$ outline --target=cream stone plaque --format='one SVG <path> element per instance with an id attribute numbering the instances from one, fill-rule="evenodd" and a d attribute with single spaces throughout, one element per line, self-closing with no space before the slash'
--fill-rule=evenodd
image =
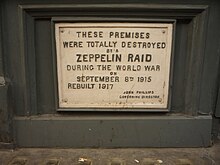
<path id="1" fill-rule="evenodd" d="M 56 23 L 55 28 L 57 63 L 57 75 L 59 107 L 65 110 L 77 108 L 100 108 L 115 109 L 113 108 L 126 109 L 132 111 L 132 109 L 166 109 L 168 105 L 169 86 L 170 72 L 173 23 Z"/>

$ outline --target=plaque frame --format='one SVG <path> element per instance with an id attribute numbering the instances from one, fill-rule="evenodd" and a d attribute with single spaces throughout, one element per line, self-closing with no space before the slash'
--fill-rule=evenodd
<path id="1" fill-rule="evenodd" d="M 86 112 L 86 111 L 90 112 L 94 111 L 105 112 L 169 112 L 171 108 L 172 87 L 173 79 L 174 52 L 175 44 L 175 38 L 176 20 L 174 19 L 162 19 L 136 18 L 120 18 L 106 17 L 108 18 L 100 17 L 52 17 L 51 21 L 52 41 L 53 61 L 54 79 L 55 103 L 56 110 L 61 112 L 64 111 Z M 172 32 L 171 48 L 169 76 L 168 94 L 167 99 L 168 99 L 167 104 L 167 108 L 133 108 L 131 107 L 121 108 L 115 107 L 117 108 L 101 107 L 76 107 L 64 108 L 59 106 L 59 102 L 58 83 L 58 77 L 57 72 L 58 74 L 57 65 L 57 61 L 55 33 L 55 24 L 57 23 L 162 23 L 169 23 L 173 25 Z"/>

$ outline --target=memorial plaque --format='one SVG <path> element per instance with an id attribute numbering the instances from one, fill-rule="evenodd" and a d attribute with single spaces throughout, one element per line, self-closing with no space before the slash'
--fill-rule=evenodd
<path id="1" fill-rule="evenodd" d="M 136 109 L 166 109 L 168 105 L 170 71 L 173 23 L 56 23 L 55 28 L 57 63 L 57 75 L 59 108 L 66 110 L 77 108 L 103 108 L 112 109 L 116 108 L 129 110 Z"/>

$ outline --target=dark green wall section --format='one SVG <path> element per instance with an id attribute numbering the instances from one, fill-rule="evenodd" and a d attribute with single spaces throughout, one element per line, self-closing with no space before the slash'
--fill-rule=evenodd
<path id="1" fill-rule="evenodd" d="M 12 143 L 12 115 L 10 109 L 8 105 L 8 89 L 9 85 L 5 83 L 3 85 L 2 77 L 0 77 L 0 148 L 3 147 L 8 147 L 12 145 L 13 144 L 9 144 Z"/>
<path id="2" fill-rule="evenodd" d="M 0 147 L 6 145 L 10 146 L 14 140 L 19 147 L 141 147 L 206 147 L 211 145 L 212 125 L 213 119 L 215 116 L 215 123 L 219 123 L 220 111 L 220 50 L 220 0 L 187 0 L 183 1 L 175 0 L 127 0 L 123 1 L 111 0 L 0 0 L 0 19 L 0 135 Z M 56 101 L 56 70 L 53 31 L 53 20 L 74 20 L 78 22 L 92 21 L 124 22 L 128 21 L 137 22 L 149 19 L 171 19 L 176 21 L 174 55 L 171 112 L 167 113 L 137 113 L 120 112 L 116 113 L 98 112 L 73 112 L 57 112 Z M 220 124 L 214 124 L 216 131 Z"/>
<path id="3" fill-rule="evenodd" d="M 196 117 L 182 116 L 151 116 L 127 117 L 122 115 L 117 117 L 111 116 L 107 117 L 103 116 L 96 117 L 86 116 L 70 117 L 55 116 L 49 115 L 49 116 L 26 118 L 28 117 L 19 117 L 15 118 L 15 134 L 18 146 L 29 147 L 68 147 L 82 148 L 89 147 L 98 148 L 133 147 L 207 147 L 211 145 L 211 132 L 212 118 L 209 116 L 200 116 Z"/>
<path id="4" fill-rule="evenodd" d="M 8 104 L 9 100 L 9 83 L 7 78 L 5 78 L 5 74 L 4 69 L 5 62 L 4 58 L 7 58 L 2 55 L 4 55 L 3 46 L 3 40 L 2 36 L 3 32 L 2 25 L 2 4 L 0 4 L 0 148 L 10 147 L 12 142 L 12 112 L 11 112 Z"/>
<path id="5" fill-rule="evenodd" d="M 216 107 L 215 115 L 216 117 L 220 117 L 220 84 L 219 86 L 218 95 Z"/>

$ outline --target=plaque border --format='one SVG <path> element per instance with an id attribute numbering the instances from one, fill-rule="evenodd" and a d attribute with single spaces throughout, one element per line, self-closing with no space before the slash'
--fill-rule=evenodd
<path id="1" fill-rule="evenodd" d="M 106 18 L 94 17 L 52 17 L 51 21 L 52 41 L 53 58 L 54 76 L 55 99 L 56 109 L 58 111 L 100 111 L 100 112 L 104 111 L 111 112 L 111 111 L 116 112 L 169 112 L 171 108 L 172 87 L 173 79 L 173 71 L 175 40 L 176 20 L 174 19 L 152 19 L 138 18 L 140 19 L 132 18 L 116 18 L 110 17 Z M 123 108 L 115 107 L 117 108 L 107 107 L 82 107 L 72 107 L 68 108 L 60 107 L 59 104 L 59 97 L 58 84 L 57 65 L 57 61 L 55 33 L 55 24 L 57 23 L 162 23 L 169 23 L 173 25 L 172 33 L 171 48 L 170 62 L 169 69 L 169 79 L 168 90 L 167 103 L 167 107 L 165 108 L 143 108 L 145 107 L 135 108 L 129 107 Z"/>

